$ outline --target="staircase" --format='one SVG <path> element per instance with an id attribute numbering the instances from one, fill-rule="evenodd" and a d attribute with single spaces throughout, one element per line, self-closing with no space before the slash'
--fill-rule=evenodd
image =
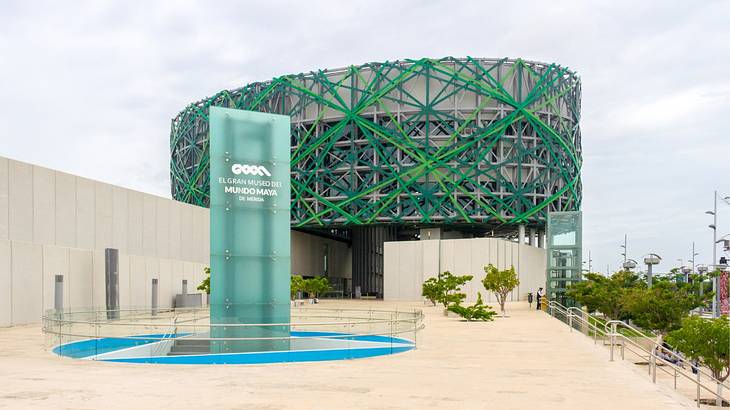
<path id="1" fill-rule="evenodd" d="M 188 339 L 183 337 L 174 339 L 173 345 L 168 354 L 168 356 L 195 355 L 206 354 L 210 354 L 210 340 Z"/>

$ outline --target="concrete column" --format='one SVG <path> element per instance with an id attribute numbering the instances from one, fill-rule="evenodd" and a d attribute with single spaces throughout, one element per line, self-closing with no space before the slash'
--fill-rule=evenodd
<path id="1" fill-rule="evenodd" d="M 151 294 L 151 301 L 152 315 L 156 315 L 157 314 L 158 304 L 158 281 L 157 277 L 152 279 Z"/>
<path id="2" fill-rule="evenodd" d="M 119 253 L 118 249 L 106 248 L 105 251 L 105 273 L 106 295 L 106 299 L 107 319 L 119 319 Z"/>
<path id="3" fill-rule="evenodd" d="M 539 230 L 538 233 L 538 245 L 536 245 L 540 248 L 545 248 L 545 231 L 543 230 Z"/>
<path id="4" fill-rule="evenodd" d="M 525 244 L 525 225 L 521 224 L 518 227 L 518 243 L 523 244 Z"/>
<path id="5" fill-rule="evenodd" d="M 536 236 L 537 234 L 537 230 L 534 228 L 530 228 L 529 231 L 529 245 L 532 246 L 537 246 L 537 240 Z"/>
<path id="6" fill-rule="evenodd" d="M 189 282 L 185 279 L 183 279 L 182 282 L 182 294 L 185 295 L 188 293 L 188 287 L 187 289 L 188 283 Z"/>
<path id="7" fill-rule="evenodd" d="M 55 275 L 54 298 L 54 309 L 58 312 L 63 311 L 63 275 Z"/>

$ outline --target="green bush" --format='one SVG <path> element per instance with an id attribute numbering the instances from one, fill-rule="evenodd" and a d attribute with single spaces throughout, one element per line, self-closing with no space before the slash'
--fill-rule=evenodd
<path id="1" fill-rule="evenodd" d="M 425 281 L 422 286 L 422 296 L 431 302 L 434 307 L 438 301 L 439 302 L 443 293 L 443 282 L 437 278 L 433 277 Z"/>
<path id="2" fill-rule="evenodd" d="M 680 328 L 669 333 L 666 339 L 669 344 L 689 358 L 697 361 L 711 370 L 715 378 L 722 382 L 730 376 L 730 323 L 727 318 L 707 319 L 695 316 L 683 318 Z"/>
<path id="3" fill-rule="evenodd" d="M 629 271 L 620 271 L 615 273 L 609 278 L 597 273 L 589 273 L 585 275 L 585 280 L 571 285 L 566 292 L 566 296 L 585 306 L 590 313 L 596 312 L 600 312 L 611 319 L 618 320 L 624 320 L 629 318 L 629 314 L 627 306 L 628 296 L 632 289 L 643 286 L 637 275 Z"/>
<path id="4" fill-rule="evenodd" d="M 476 320 L 489 321 L 493 320 L 493 316 L 497 313 L 492 310 L 490 306 L 483 304 L 481 293 L 478 291 L 478 297 L 475 304 L 470 306 L 462 306 L 459 304 L 453 304 L 448 307 L 448 311 L 455 313 L 468 321 Z"/>
<path id="5" fill-rule="evenodd" d="M 422 295 L 432 302 L 435 306 L 436 302 L 441 303 L 445 309 L 454 304 L 458 305 L 466 298 L 465 294 L 460 292 L 462 286 L 469 281 L 473 279 L 473 275 L 454 276 L 449 271 L 445 271 L 437 276 L 437 278 L 431 278 L 423 283 L 422 288 Z"/>
<path id="6" fill-rule="evenodd" d="M 651 289 L 641 286 L 630 289 L 626 296 L 624 302 L 629 315 L 633 322 L 641 328 L 657 332 L 662 336 L 681 327 L 682 320 L 688 316 L 690 311 L 705 304 L 712 297 L 712 293 L 699 296 L 699 282 L 689 284 L 664 280 L 655 282 Z"/>
<path id="7" fill-rule="evenodd" d="M 301 290 L 307 293 L 309 298 L 316 298 L 322 293 L 326 292 L 330 289 L 330 285 L 328 280 L 325 276 L 316 277 L 307 279 L 302 279 L 299 277 L 297 281 L 301 281 L 298 290 Z M 292 279 L 294 282 L 294 277 Z"/>
<path id="8" fill-rule="evenodd" d="M 304 291 L 304 280 L 301 275 L 291 275 L 290 286 L 290 296 L 293 301 L 296 297 L 299 291 Z"/>

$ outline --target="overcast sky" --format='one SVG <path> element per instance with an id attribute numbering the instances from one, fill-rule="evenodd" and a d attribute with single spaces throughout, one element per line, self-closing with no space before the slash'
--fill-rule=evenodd
<path id="1" fill-rule="evenodd" d="M 629 256 L 638 260 L 650 251 L 665 258 L 658 270 L 665 271 L 691 258 L 691 242 L 695 240 L 700 264 L 711 260 L 711 217 L 703 213 L 712 207 L 713 189 L 730 196 L 730 1 L 473 1 L 307 1 L 219 2 L 172 1 L 164 2 L 62 2 L 2 1 L 0 20 L 0 155 L 159 195 L 169 197 L 169 122 L 186 104 L 221 90 L 284 74 L 384 60 L 442 56 L 509 57 L 560 63 L 576 71 L 582 79 L 584 253 L 591 249 L 594 270 L 617 269 L 622 261 L 620 244 L 628 233 Z M 730 206 L 719 203 L 719 234 L 730 234 Z"/>

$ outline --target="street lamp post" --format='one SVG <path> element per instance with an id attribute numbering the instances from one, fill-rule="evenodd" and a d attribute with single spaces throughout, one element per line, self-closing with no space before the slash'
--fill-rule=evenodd
<path id="1" fill-rule="evenodd" d="M 709 227 L 713 231 L 712 254 L 712 261 L 710 265 L 713 267 L 713 270 L 717 269 L 717 264 L 716 247 L 718 242 L 717 237 L 717 200 L 719 196 L 717 191 L 714 191 L 713 200 L 713 211 L 706 211 L 705 213 L 713 216 L 713 223 Z M 712 280 L 712 285 L 715 292 L 712 302 L 712 307 L 713 317 L 717 318 L 719 315 L 720 295 L 719 288 L 720 278 L 716 276 Z M 721 198 L 722 201 L 730 205 L 730 196 Z"/>
<path id="2" fill-rule="evenodd" d="M 628 258 L 622 265 L 623 269 L 629 271 L 630 271 L 636 267 L 637 266 L 637 262 L 635 260 Z"/>
<path id="3" fill-rule="evenodd" d="M 682 266 L 681 270 L 682 272 L 685 276 L 685 282 L 688 283 L 689 283 L 689 275 L 692 270 L 688 267 L 684 266 Z"/>
<path id="4" fill-rule="evenodd" d="M 624 264 L 626 264 L 628 258 L 627 253 L 627 235 L 626 233 L 624 239 L 624 243 L 623 245 L 619 245 L 623 248 L 623 253 L 621 254 L 624 258 Z"/>
<path id="5" fill-rule="evenodd" d="M 644 262 L 647 266 L 647 282 L 648 288 L 652 288 L 652 269 L 653 265 L 659 264 L 662 258 L 656 254 L 650 253 L 644 257 Z"/>

